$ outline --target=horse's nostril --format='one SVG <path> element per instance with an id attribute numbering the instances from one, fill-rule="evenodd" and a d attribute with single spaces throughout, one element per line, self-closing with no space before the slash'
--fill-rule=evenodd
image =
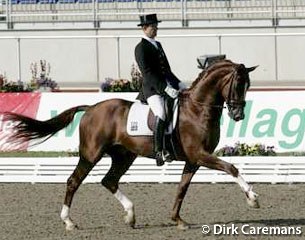
<path id="1" fill-rule="evenodd" d="M 244 119 L 244 114 L 240 115 L 242 114 L 239 114 L 235 116 L 234 119 L 235 121 L 239 121 Z"/>
<path id="2" fill-rule="evenodd" d="M 237 114 L 239 115 L 234 116 L 234 120 L 236 121 L 240 121 L 240 120 L 244 119 L 244 115 Z"/>

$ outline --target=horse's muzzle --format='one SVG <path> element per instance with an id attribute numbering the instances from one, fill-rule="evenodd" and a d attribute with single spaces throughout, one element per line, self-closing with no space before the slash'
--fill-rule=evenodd
<path id="1" fill-rule="evenodd" d="M 233 117 L 233 120 L 238 121 L 243 120 L 245 116 L 243 115 L 245 114 L 240 114 L 242 115 L 237 115 Z"/>
<path id="2" fill-rule="evenodd" d="M 244 111 L 243 107 L 239 107 L 235 108 L 229 108 L 229 114 L 228 112 L 229 117 L 233 119 L 235 121 L 239 121 L 244 119 L 245 117 Z"/>
<path id="3" fill-rule="evenodd" d="M 245 117 L 244 110 L 244 106 L 245 108 L 246 102 L 244 101 L 236 101 L 232 100 L 228 102 L 227 103 L 229 117 L 233 119 L 235 121 L 239 121 L 244 119 Z"/>

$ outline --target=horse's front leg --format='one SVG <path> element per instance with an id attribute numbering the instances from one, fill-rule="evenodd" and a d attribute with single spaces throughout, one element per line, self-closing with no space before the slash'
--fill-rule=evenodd
<path id="1" fill-rule="evenodd" d="M 174 206 L 172 212 L 172 220 L 176 222 L 177 224 L 178 229 L 183 230 L 188 229 L 188 224 L 184 221 L 181 218 L 179 214 L 183 200 L 185 196 L 189 186 L 192 178 L 198 169 L 199 167 L 195 165 L 192 165 L 188 163 L 186 163 L 184 167 L 182 176 L 179 185 L 177 194 L 175 200 Z"/>
<path id="2" fill-rule="evenodd" d="M 250 185 L 243 179 L 238 170 L 234 165 L 224 161 L 215 156 L 211 155 L 206 155 L 208 156 L 203 156 L 197 163 L 198 165 L 207 167 L 208 168 L 223 171 L 234 177 L 235 180 L 239 185 L 245 194 L 246 194 L 247 200 L 248 205 L 255 208 L 259 208 L 258 195 L 252 190 L 252 186 Z"/>
<path id="3" fill-rule="evenodd" d="M 235 179 L 236 181 L 240 186 L 245 193 L 247 198 L 247 201 L 248 205 L 254 208 L 258 208 L 260 207 L 258 199 L 258 194 L 257 194 L 252 190 L 253 188 L 253 186 L 249 185 L 242 177 L 239 173 L 238 175 Z"/>

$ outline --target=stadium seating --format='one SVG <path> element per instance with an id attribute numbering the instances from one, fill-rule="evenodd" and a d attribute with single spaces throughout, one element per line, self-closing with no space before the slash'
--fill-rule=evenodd
<path id="1" fill-rule="evenodd" d="M 98 0 L 99 3 L 110 2 L 114 2 L 114 0 Z"/>
<path id="2" fill-rule="evenodd" d="M 35 0 L 19 0 L 19 3 L 22 4 L 35 4 L 39 1 Z"/>
<path id="3" fill-rule="evenodd" d="M 57 3 L 57 0 L 39 0 L 39 3 L 42 4 L 52 4 Z"/>
<path id="4" fill-rule="evenodd" d="M 96 13 L 95 21 L 114 21 L 135 20 L 138 14 L 149 12 L 157 12 L 163 20 L 175 21 L 183 19 L 183 21 L 214 20 L 264 20 L 291 19 L 305 19 L 305 0 L 276 0 L 276 4 L 273 4 L 275 0 L 9 0 L 12 6 L 10 11 L 12 15 L 16 14 L 11 21 L 22 22 L 26 21 L 30 22 L 41 21 L 45 22 L 54 21 L 87 21 L 92 19 L 93 12 Z M 8 9 L 5 3 L 0 8 L 4 16 Z M 46 15 L 38 14 L 40 12 L 46 13 Z M 97 4 L 91 4 L 95 1 L 97 1 Z M 182 5 L 181 1 L 185 1 Z"/>
<path id="5" fill-rule="evenodd" d="M 78 0 L 78 3 L 92 3 L 92 0 Z"/>
<path id="6" fill-rule="evenodd" d="M 67 4 L 72 3 L 76 3 L 76 0 L 58 0 L 58 3 L 66 3 L 64 4 L 69 3 Z"/>

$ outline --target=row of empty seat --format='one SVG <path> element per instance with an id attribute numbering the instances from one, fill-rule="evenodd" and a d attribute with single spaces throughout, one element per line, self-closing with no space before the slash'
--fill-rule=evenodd
<path id="1" fill-rule="evenodd" d="M 95 0 L 10 0 L 11 4 L 48 4 L 67 3 L 91 3 L 95 1 Z M 96 0 L 98 2 L 135 2 L 133 1 L 140 2 L 151 2 L 155 1 L 160 2 L 167 2 L 176 1 L 180 2 L 182 0 Z M 194 0 L 197 1 L 206 2 L 213 1 L 213 0 Z M 225 1 L 229 2 L 233 0 L 214 0 L 215 1 L 225 2 Z M 237 1 L 243 1 L 241 0 L 234 0 Z M 186 0 L 189 1 L 194 1 L 192 0 Z"/>
<path id="2" fill-rule="evenodd" d="M 121 22 L 128 21 L 138 21 L 138 15 L 148 12 L 157 12 L 161 20 L 176 21 L 220 20 L 262 20 L 287 19 L 305 19 L 305 0 L 276 0 L 276 4 L 274 4 L 275 0 L 10 0 L 11 5 L 5 5 L 6 0 L 0 0 L 3 3 L 0 6 L 0 13 L 2 16 L 2 21 L 8 21 L 21 23 L 28 22 L 66 22 L 111 21 L 117 21 Z"/>
<path id="3" fill-rule="evenodd" d="M 46 4 L 69 3 L 91 3 L 95 0 L 10 0 L 11 4 Z M 97 2 L 135 2 L 133 1 L 140 2 L 151 2 L 155 1 L 160 2 L 165 2 L 178 1 L 180 2 L 182 0 L 97 0 Z M 213 1 L 211 0 L 197 0 L 200 1 Z M 218 1 L 231 1 L 229 0 L 215 0 Z"/>
<path id="4" fill-rule="evenodd" d="M 183 1 L 192 2 L 199 2 L 209 4 L 213 4 L 217 3 L 229 5 L 236 3 L 240 5 L 241 6 L 272 6 L 302 6 L 305 4 L 305 0 L 299 0 L 291 1 L 291 2 L 287 0 L 277 0 L 275 5 L 272 0 L 217 0 L 10 0 L 7 2 L 13 5 L 20 4 L 59 4 L 88 3 L 99 2 L 97 3 L 104 2 L 110 2 L 108 3 L 115 2 L 179 2 Z M 2 3 L 2 5 L 6 5 L 7 1 L 1 0 L 3 1 L 0 0 L 0 3 Z"/>

